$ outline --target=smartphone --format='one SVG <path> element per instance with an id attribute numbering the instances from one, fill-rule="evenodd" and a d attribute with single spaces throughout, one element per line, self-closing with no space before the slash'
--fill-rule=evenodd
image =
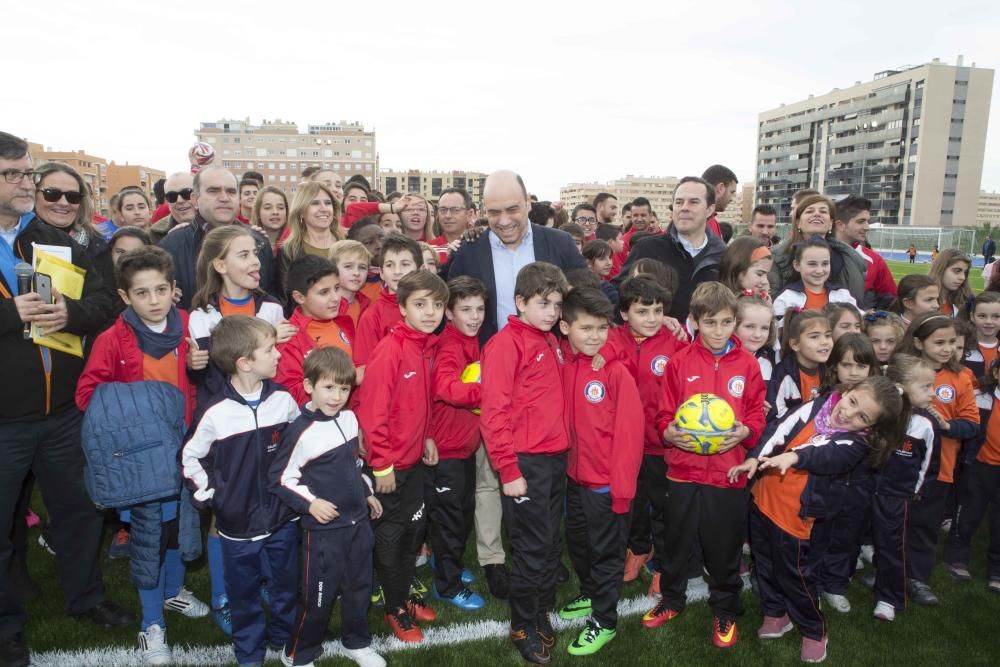
<path id="1" fill-rule="evenodd" d="M 53 303 L 52 294 L 52 280 L 50 275 L 36 272 L 34 275 L 34 290 L 42 299 L 44 304 L 49 304 Z"/>

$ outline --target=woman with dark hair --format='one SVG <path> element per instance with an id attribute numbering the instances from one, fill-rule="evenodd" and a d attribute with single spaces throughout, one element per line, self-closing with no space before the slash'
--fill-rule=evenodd
<path id="1" fill-rule="evenodd" d="M 797 279 L 793 266 L 795 244 L 811 237 L 820 237 L 829 244 L 831 252 L 831 268 L 830 281 L 847 289 L 858 303 L 863 303 L 865 278 L 867 267 L 866 262 L 857 251 L 834 237 L 832 233 L 836 205 L 828 197 L 818 194 L 811 194 L 802 198 L 794 212 L 790 236 L 771 249 L 774 260 L 769 276 L 772 299 L 785 289 L 786 284 Z"/>
<path id="2" fill-rule="evenodd" d="M 105 290 L 111 295 L 112 301 L 118 300 L 110 246 L 93 226 L 91 220 L 91 202 L 85 182 L 78 172 L 69 166 L 55 162 L 42 165 L 36 171 L 35 214 L 43 222 L 66 233 L 83 248 L 95 271 L 99 274 Z"/>

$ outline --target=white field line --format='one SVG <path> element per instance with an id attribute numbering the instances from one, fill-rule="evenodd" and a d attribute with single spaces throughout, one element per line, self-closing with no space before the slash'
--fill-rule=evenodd
<path id="1" fill-rule="evenodd" d="M 427 626 L 423 629 L 425 640 L 419 644 L 404 643 L 394 637 L 381 635 L 373 637 L 372 647 L 381 654 L 464 643 L 478 640 L 508 637 L 510 627 L 508 621 L 484 620 L 441 627 Z M 40 667 L 140 667 L 145 665 L 136 647 L 112 646 L 111 647 L 73 651 L 58 650 L 32 653 L 31 664 Z M 168 629 L 167 640 L 172 643 L 174 664 L 210 667 L 236 663 L 231 644 L 212 646 L 184 646 L 171 637 Z M 619 617 L 629 617 L 641 614 L 650 609 L 655 600 L 644 595 L 619 601 L 618 607 Z M 690 581 L 686 592 L 688 603 L 708 600 L 708 588 L 702 579 Z M 584 626 L 585 618 L 564 621 L 553 614 L 553 625 L 558 630 L 566 630 Z M 339 641 L 326 641 L 324 645 L 324 657 L 344 654 Z M 268 651 L 267 660 L 278 660 L 278 653 Z"/>

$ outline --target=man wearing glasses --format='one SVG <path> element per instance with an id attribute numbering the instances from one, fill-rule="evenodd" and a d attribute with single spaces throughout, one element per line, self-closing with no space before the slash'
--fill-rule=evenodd
<path id="1" fill-rule="evenodd" d="M 83 479 L 84 457 L 80 443 L 81 415 L 74 403 L 76 384 L 85 362 L 81 358 L 45 347 L 24 336 L 25 323 L 35 323 L 45 334 L 63 331 L 81 336 L 95 336 L 112 311 L 111 296 L 82 249 L 67 234 L 42 222 L 32 213 L 35 191 L 31 159 L 25 141 L 0 131 L 0 352 L 7 380 L 0 384 L 0 599 L 0 664 L 18 666 L 29 664 L 29 653 L 22 634 L 26 619 L 21 587 L 11 568 L 14 550 L 11 538 L 15 522 L 24 522 L 23 484 L 30 471 L 35 475 L 51 519 L 51 545 L 55 549 L 60 583 L 66 598 L 66 612 L 105 627 L 118 627 L 135 622 L 131 614 L 105 599 L 99 557 L 103 519 L 88 496 Z M 71 247 L 72 262 L 86 271 L 81 299 L 75 301 L 54 293 L 54 303 L 47 303 L 18 279 L 17 264 L 32 262 L 32 243 Z"/>
<path id="2" fill-rule="evenodd" d="M 443 272 L 444 266 L 461 243 L 462 236 L 473 224 L 476 211 L 471 196 L 466 190 L 458 188 L 449 188 L 442 191 L 439 196 L 437 212 L 441 235 L 427 242 L 438 252 L 439 260 L 439 271 Z"/>
<path id="3" fill-rule="evenodd" d="M 170 231 L 180 224 L 190 224 L 194 219 L 196 211 L 192 201 L 193 187 L 193 175 L 189 172 L 178 172 L 169 176 L 164 185 L 164 192 L 165 202 L 168 207 L 169 213 L 150 228 L 150 233 L 154 242 L 159 243 L 166 235 Z"/>

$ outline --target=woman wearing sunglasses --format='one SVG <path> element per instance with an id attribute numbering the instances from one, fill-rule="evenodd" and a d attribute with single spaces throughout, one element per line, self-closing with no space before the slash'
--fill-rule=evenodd
<path id="1" fill-rule="evenodd" d="M 41 221 L 64 232 L 82 246 L 94 269 L 100 276 L 105 290 L 116 300 L 116 295 L 113 263 L 109 246 L 93 226 L 91 220 L 92 208 L 85 181 L 72 167 L 59 163 L 47 163 L 36 170 L 35 214 Z"/>

